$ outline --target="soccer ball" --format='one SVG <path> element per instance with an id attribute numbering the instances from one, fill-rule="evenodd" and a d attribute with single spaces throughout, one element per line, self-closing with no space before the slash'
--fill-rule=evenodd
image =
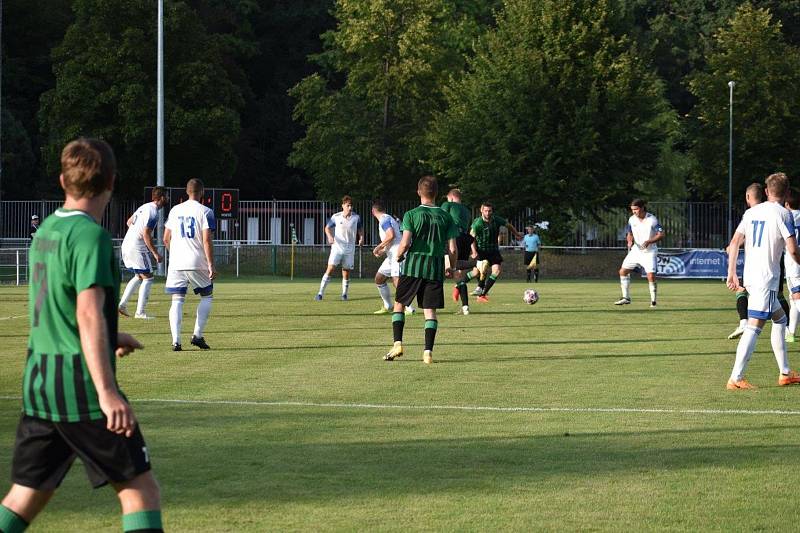
<path id="1" fill-rule="evenodd" d="M 533 289 L 525 289 L 523 296 L 523 301 L 528 304 L 532 305 L 538 302 L 539 298 L 539 295 L 537 291 Z"/>

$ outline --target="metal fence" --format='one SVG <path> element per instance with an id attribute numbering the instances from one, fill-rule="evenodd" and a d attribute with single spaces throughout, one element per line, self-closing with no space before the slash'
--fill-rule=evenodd
<path id="1" fill-rule="evenodd" d="M 340 204 L 320 201 L 263 201 L 245 200 L 240 202 L 238 218 L 219 220 L 216 239 L 252 244 L 267 241 L 277 245 L 290 243 L 293 229 L 300 245 L 325 245 L 324 225 L 332 214 L 340 210 Z M 662 246 L 680 248 L 719 248 L 725 245 L 727 222 L 726 205 L 718 203 L 680 202 L 653 202 L 647 208 L 658 217 L 665 229 L 666 236 Z M 565 246 L 590 247 L 620 247 L 625 245 L 625 227 L 630 213 L 627 208 L 618 208 L 605 211 L 597 216 L 577 216 L 569 229 Z M 60 206 L 60 201 L 43 200 L 39 201 L 3 201 L 0 213 L 0 247 L 13 247 L 26 242 L 30 237 L 30 218 L 35 213 L 43 219 Z M 112 200 L 105 212 L 102 223 L 111 233 L 114 238 L 123 238 L 126 230 L 126 219 L 138 208 L 139 202 Z M 370 214 L 370 202 L 355 202 L 354 209 L 363 219 L 365 233 L 365 243 L 373 245 L 379 242 L 377 222 Z M 521 231 L 528 224 L 542 221 L 536 217 L 536 208 L 526 208 L 511 213 L 497 212 L 505 217 Z M 409 201 L 387 203 L 387 212 L 399 218 L 418 203 Z M 512 243 L 506 234 L 502 237 L 504 245 Z M 742 210 L 738 209 L 734 214 L 735 220 L 739 219 Z M 543 236 L 544 243 L 548 245 L 546 231 Z M 473 215 L 478 216 L 478 208 L 473 208 Z"/>

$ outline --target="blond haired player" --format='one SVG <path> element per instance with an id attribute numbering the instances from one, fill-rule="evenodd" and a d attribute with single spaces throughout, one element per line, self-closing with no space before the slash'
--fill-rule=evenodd
<path id="1" fill-rule="evenodd" d="M 651 300 L 651 309 L 657 306 L 657 287 L 655 275 L 657 268 L 657 257 L 658 249 L 657 244 L 665 235 L 662 227 L 655 215 L 647 212 L 644 200 L 640 199 L 633 199 L 630 207 L 632 215 L 629 219 L 626 231 L 628 253 L 619 271 L 622 298 L 614 303 L 617 305 L 626 305 L 631 303 L 630 292 L 630 273 L 639 266 L 645 271 L 648 281 Z"/>

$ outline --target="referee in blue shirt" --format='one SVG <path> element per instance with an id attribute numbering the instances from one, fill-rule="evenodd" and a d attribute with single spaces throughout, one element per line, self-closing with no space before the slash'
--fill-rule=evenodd
<path id="1" fill-rule="evenodd" d="M 535 282 L 538 282 L 539 274 L 539 249 L 541 242 L 539 235 L 537 234 L 534 226 L 526 226 L 527 234 L 523 236 L 524 254 L 524 260 L 526 267 L 527 281 L 531 282 L 531 273 L 533 273 L 533 278 Z"/>

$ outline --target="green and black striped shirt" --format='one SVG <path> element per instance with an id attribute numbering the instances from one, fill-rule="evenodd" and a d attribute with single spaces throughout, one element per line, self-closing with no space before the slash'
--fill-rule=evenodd
<path id="1" fill-rule="evenodd" d="M 82 211 L 59 209 L 42 223 L 32 241 L 29 259 L 29 307 L 30 333 L 23 382 L 23 410 L 26 415 L 58 422 L 69 422 L 103 419 L 97 393 L 88 370 L 81 345 L 76 315 L 77 294 L 93 286 L 102 287 L 105 291 L 104 315 L 108 329 L 107 334 L 109 343 L 107 352 L 113 371 L 115 367 L 114 347 L 117 341 L 117 305 L 119 290 L 119 273 L 112 246 L 110 234 L 94 221 L 90 215 Z"/>
<path id="2" fill-rule="evenodd" d="M 507 220 L 496 215 L 492 215 L 491 219 L 487 222 L 482 217 L 478 217 L 472 222 L 471 230 L 475 238 L 476 243 L 476 247 L 479 251 L 488 252 L 499 250 L 498 242 L 499 230 L 507 225 Z"/>
<path id="3" fill-rule="evenodd" d="M 457 237 L 459 233 L 458 228 L 450 214 L 435 206 L 420 205 L 416 208 L 405 213 L 401 226 L 401 231 L 411 231 L 413 239 L 402 268 L 402 274 L 406 276 L 436 281 L 444 281 L 444 257 L 447 252 L 448 241 Z"/>

